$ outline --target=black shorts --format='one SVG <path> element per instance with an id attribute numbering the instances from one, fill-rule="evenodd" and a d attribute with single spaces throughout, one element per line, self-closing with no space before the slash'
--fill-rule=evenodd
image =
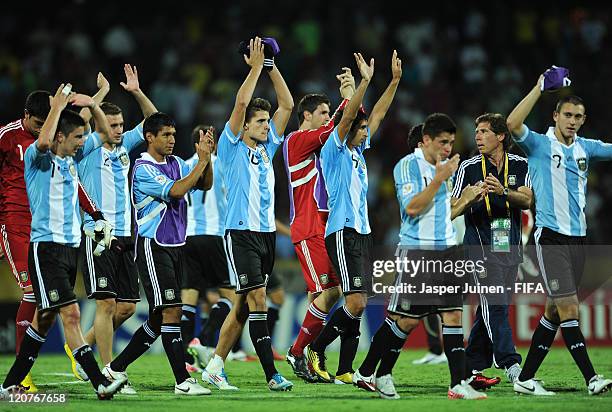
<path id="1" fill-rule="evenodd" d="M 396 257 L 416 262 L 444 262 L 441 266 L 432 263 L 430 269 L 414 273 L 406 272 L 401 272 L 396 275 L 395 288 L 404 288 L 408 285 L 414 285 L 415 294 L 407 291 L 392 293 L 389 300 L 388 312 L 412 318 L 422 318 L 430 314 L 461 310 L 463 306 L 463 285 L 468 281 L 467 276 L 463 275 L 458 278 L 453 271 L 449 272 L 444 269 L 463 257 L 460 247 L 454 246 L 443 250 L 409 250 L 399 247 L 396 252 Z M 438 288 L 446 293 L 423 293 L 422 290 L 428 287 Z"/>
<path id="2" fill-rule="evenodd" d="M 230 283 L 227 258 L 223 242 L 223 237 L 219 236 L 204 235 L 188 236 L 184 247 L 185 263 L 185 275 L 182 285 L 182 289 L 196 289 L 203 293 L 206 289 L 213 288 L 234 288 Z"/>
<path id="3" fill-rule="evenodd" d="M 584 272 L 585 258 L 585 237 L 568 236 L 558 233 L 547 228 L 537 228 L 534 234 L 537 258 L 548 296 L 553 297 L 562 297 L 576 294 Z"/>
<path id="4" fill-rule="evenodd" d="M 182 246 L 178 247 L 163 247 L 158 245 L 154 239 L 138 237 L 137 241 L 136 262 L 141 282 L 143 286 L 150 308 L 156 309 L 165 307 L 178 306 L 182 305 L 180 286 L 183 275 L 184 266 Z"/>
<path id="5" fill-rule="evenodd" d="M 358 233 L 355 229 L 345 227 L 344 229 L 331 234 L 325 238 L 325 244 L 328 255 L 335 271 L 339 276 L 343 294 L 361 292 L 368 293 L 371 280 L 371 267 L 370 256 L 372 244 L 371 236 Z"/>
<path id="6" fill-rule="evenodd" d="M 236 293 L 240 294 L 245 293 L 251 290 L 266 286 L 274 265 L 275 253 L 276 236 L 275 232 L 256 232 L 245 230 L 227 230 L 225 236 L 225 242 L 229 265 L 230 275 L 235 277 Z"/>
<path id="7" fill-rule="evenodd" d="M 83 234 L 81 244 L 81 254 L 83 262 L 83 279 L 88 298 L 95 299 L 115 298 L 119 302 L 139 302 L 140 298 L 138 271 L 134 258 L 133 245 L 131 237 L 117 237 L 118 241 L 124 246 L 124 251 L 120 253 L 112 250 L 104 250 L 100 256 L 94 256 L 95 243 L 91 239 Z"/>
<path id="8" fill-rule="evenodd" d="M 74 293 L 74 288 L 77 270 L 79 249 L 77 248 L 52 242 L 31 242 L 29 246 L 28 259 L 28 268 L 31 275 L 32 284 L 39 310 L 42 311 L 59 308 L 76 302 L 76 297 Z"/>

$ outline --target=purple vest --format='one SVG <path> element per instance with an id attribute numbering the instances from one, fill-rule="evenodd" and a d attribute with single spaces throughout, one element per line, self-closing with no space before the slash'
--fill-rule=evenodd
<path id="1" fill-rule="evenodd" d="M 166 207 L 162 213 L 160 218 L 156 219 L 158 222 L 154 237 L 156 242 L 161 246 L 180 246 L 184 244 L 186 240 L 187 214 L 187 204 L 184 197 L 180 199 L 172 199 L 169 201 L 165 201 L 159 198 L 155 198 L 155 201 L 165 203 Z M 160 164 L 146 160 L 141 159 L 137 159 L 133 171 L 138 165 L 147 164 L 156 168 L 171 180 L 176 181 L 181 179 L 181 166 L 174 156 L 166 156 L 166 164 Z M 136 222 L 139 216 L 139 211 L 135 209 L 134 212 L 136 216 L 135 222 Z M 137 236 L 140 235 L 138 224 L 135 223 L 136 229 Z M 132 175 L 132 187 L 134 183 L 134 172 Z"/>

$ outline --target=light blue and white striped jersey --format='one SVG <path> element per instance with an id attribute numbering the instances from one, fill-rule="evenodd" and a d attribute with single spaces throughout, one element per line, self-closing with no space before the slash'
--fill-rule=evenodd
<path id="1" fill-rule="evenodd" d="M 187 195 L 188 208 L 187 213 L 188 224 L 187 225 L 187 236 L 203 235 L 220 236 L 224 235 L 225 225 L 224 227 L 227 210 L 226 189 L 223 178 L 223 171 L 216 155 L 211 154 L 211 167 L 213 167 L 213 185 L 208 191 L 196 190 Z M 189 165 L 192 169 L 198 161 L 198 157 L 196 154 L 185 162 Z"/>
<path id="2" fill-rule="evenodd" d="M 593 161 L 612 160 L 612 144 L 604 143 L 599 140 L 587 139 L 577 136 L 572 144 L 568 146 L 564 145 L 556 138 L 553 127 L 549 128 L 545 135 L 534 132 L 525 126 L 521 137 L 514 137 L 515 142 L 520 146 L 528 157 L 529 173 L 532 182 L 536 204 L 536 227 L 545 227 L 558 233 L 569 236 L 586 236 L 586 220 L 584 211 L 586 203 L 586 192 L 589 163 Z"/>
<path id="3" fill-rule="evenodd" d="M 352 228 L 361 234 L 369 234 L 371 231 L 369 223 L 367 201 L 368 177 L 366 164 L 363 152 L 370 147 L 370 129 L 367 129 L 368 136 L 361 145 L 352 149 L 347 146 L 347 142 L 341 140 L 336 127 L 322 148 L 320 157 L 323 175 L 328 195 L 329 216 L 327 221 L 325 235 L 326 237 L 346 227 Z"/>
<path id="4" fill-rule="evenodd" d="M 110 222 L 114 229 L 113 234 L 117 236 L 131 236 L 131 213 L 128 177 L 130 162 L 129 152 L 144 141 L 142 123 L 122 135 L 122 143 L 116 146 L 112 151 L 102 146 L 89 154 L 78 164 L 79 176 L 84 187 L 99 208 L 106 220 Z M 84 227 L 94 230 L 94 220 L 86 213 Z"/>
<path id="5" fill-rule="evenodd" d="M 272 232 L 276 230 L 274 209 L 275 199 L 274 189 L 275 185 L 275 177 L 272 161 L 277 150 L 284 140 L 284 136 L 279 137 L 273 121 L 271 119 L 267 142 L 263 143 L 257 143 L 255 150 L 246 145 L 241 138 L 241 133 L 237 137 L 232 133 L 228 121 L 219 139 L 217 156 L 223 170 L 227 191 L 227 213 L 225 225 L 225 230 L 248 230 L 258 232 Z"/>
<path id="6" fill-rule="evenodd" d="M 405 210 L 412 198 L 424 190 L 435 176 L 436 168 L 424 158 L 422 149 L 417 148 L 414 152 L 401 159 L 396 165 L 393 172 L 397 197 L 399 203 L 401 220 L 400 237 L 399 246 L 409 246 L 417 248 L 447 248 L 457 244 L 456 233 L 451 221 L 451 200 L 453 177 L 449 178 L 446 183 L 440 186 L 431 203 L 417 217 L 410 217 Z"/>
<path id="7" fill-rule="evenodd" d="M 91 133 L 85 137 L 85 144 L 77 153 L 75 157 L 67 156 L 62 158 L 54 154 L 49 150 L 45 152 L 39 152 L 36 141 L 28 147 L 24 155 L 24 175 L 32 219 L 30 239 L 31 242 L 52 242 L 78 248 L 81 240 L 81 217 L 79 208 L 78 187 L 77 161 L 102 145 L 98 133 Z"/>
<path id="8" fill-rule="evenodd" d="M 132 175 L 132 202 L 135 207 L 137 236 L 154 239 L 158 245 L 173 247 L 185 244 L 187 220 L 187 201 L 183 198 L 178 199 L 170 197 L 170 190 L 174 183 L 188 175 L 193 168 L 182 159 L 173 155 L 166 156 L 165 162 L 157 162 L 149 153 L 145 152 L 136 160 Z"/>

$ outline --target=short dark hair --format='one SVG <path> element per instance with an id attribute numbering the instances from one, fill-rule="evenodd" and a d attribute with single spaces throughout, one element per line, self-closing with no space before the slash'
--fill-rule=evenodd
<path id="1" fill-rule="evenodd" d="M 47 91 L 41 90 L 37 90 L 32 92 L 27 96 L 25 104 L 25 111 L 31 116 L 36 117 L 43 120 L 47 117 L 50 110 L 50 102 L 49 97 L 52 95 Z"/>
<path id="2" fill-rule="evenodd" d="M 413 153 L 416 148 L 418 148 L 418 144 L 423 142 L 423 123 L 421 123 L 416 125 L 411 128 L 408 134 L 407 142 L 408 146 L 408 153 Z"/>
<path id="3" fill-rule="evenodd" d="M 324 104 L 330 105 L 330 100 L 326 95 L 322 94 L 307 94 L 299 101 L 297 109 L 298 124 L 301 124 L 304 120 L 304 112 L 309 111 L 307 112 L 313 113 L 317 109 L 319 105 Z"/>
<path id="4" fill-rule="evenodd" d="M 269 101 L 265 99 L 261 98 L 253 98 L 249 103 L 246 109 L 245 120 L 245 124 L 254 116 L 257 111 L 265 111 L 270 113 L 271 109 L 271 105 Z"/>
<path id="5" fill-rule="evenodd" d="M 79 113 L 68 109 L 64 109 L 61 114 L 58 123 L 57 131 L 61 132 L 66 138 L 72 131 L 78 127 L 85 127 L 85 122 Z"/>
<path id="6" fill-rule="evenodd" d="M 576 105 L 582 105 L 585 109 L 585 113 L 586 111 L 586 106 L 584 103 L 583 99 L 575 95 L 569 95 L 559 99 L 556 105 L 555 110 L 556 113 L 560 113 L 560 111 L 562 107 L 565 103 L 570 103 Z"/>
<path id="7" fill-rule="evenodd" d="M 145 137 L 147 133 L 151 133 L 155 136 L 164 126 L 172 127 L 176 127 L 175 121 L 167 114 L 160 112 L 156 112 L 147 117 L 144 122 L 143 127 L 143 134 Z"/>
<path id="8" fill-rule="evenodd" d="M 441 113 L 434 113 L 427 116 L 427 117 L 423 125 L 422 134 L 427 135 L 434 139 L 444 132 L 451 134 L 456 134 L 456 125 L 453 121 L 448 115 Z"/>
<path id="9" fill-rule="evenodd" d="M 504 135 L 503 146 L 504 150 L 508 150 L 510 147 L 512 142 L 509 130 L 508 129 L 506 119 L 502 114 L 496 113 L 486 113 L 480 116 L 475 120 L 475 124 L 476 128 L 480 123 L 489 123 L 491 131 L 497 135 L 502 134 Z"/>
<path id="10" fill-rule="evenodd" d="M 206 133 L 207 130 L 213 126 L 203 124 L 199 124 L 192 130 L 191 135 L 193 144 L 199 143 L 200 142 L 200 138 L 199 131 L 202 130 Z"/>
<path id="11" fill-rule="evenodd" d="M 103 111 L 105 115 L 117 115 L 122 114 L 122 111 L 120 107 L 112 103 L 108 102 L 102 102 L 100 105 L 101 110 Z"/>

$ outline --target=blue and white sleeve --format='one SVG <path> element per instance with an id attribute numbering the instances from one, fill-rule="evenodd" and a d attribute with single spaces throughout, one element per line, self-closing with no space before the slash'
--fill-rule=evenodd
<path id="1" fill-rule="evenodd" d="M 528 156 L 537 151 L 539 147 L 542 142 L 546 141 L 546 136 L 536 133 L 532 131 L 525 125 L 523 125 L 523 133 L 519 136 L 513 136 L 514 140 L 517 144 L 525 153 Z"/>
<path id="2" fill-rule="evenodd" d="M 421 173 L 417 161 L 411 160 L 401 160 L 396 166 L 394 170 L 394 178 L 397 195 L 400 204 L 401 210 L 405 210 L 412 198 L 421 192 Z"/>
<path id="3" fill-rule="evenodd" d="M 600 140 L 588 139 L 584 139 L 583 141 L 589 155 L 589 159 L 592 161 L 597 161 L 612 160 L 612 144 L 609 143 L 605 143 Z"/>
<path id="4" fill-rule="evenodd" d="M 127 132 L 123 133 L 123 139 L 122 143 L 126 150 L 129 152 L 140 145 L 140 144 L 144 142 L 143 128 L 143 124 L 142 122 L 134 128 Z"/>
<path id="5" fill-rule="evenodd" d="M 171 199 L 169 193 L 171 188 L 175 182 L 175 181 L 169 178 L 156 168 L 148 164 L 141 164 L 136 167 L 134 179 L 134 185 L 137 186 L 138 190 L 147 195 L 166 201 L 170 201 Z"/>

